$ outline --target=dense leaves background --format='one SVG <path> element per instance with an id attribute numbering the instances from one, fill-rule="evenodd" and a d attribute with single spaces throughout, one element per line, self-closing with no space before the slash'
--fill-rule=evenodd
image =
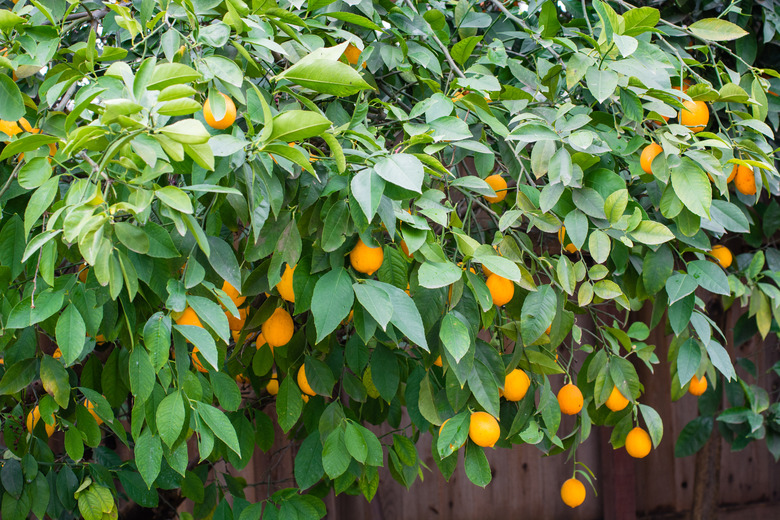
<path id="1" fill-rule="evenodd" d="M 463 451 L 467 477 L 483 487 L 492 479 L 483 448 L 468 439 L 469 414 L 480 409 L 500 419 L 499 449 L 526 442 L 549 454 L 568 452 L 572 462 L 594 423 L 613 426 L 612 445 L 621 448 L 629 431 L 639 423 L 657 446 L 664 434 L 661 418 L 644 403 L 635 364 L 657 365 L 655 346 L 644 343 L 653 327 L 664 327 L 676 336 L 670 349 L 673 397 L 681 398 L 693 376 L 706 376 L 710 387 L 700 400 L 701 416 L 686 426 L 676 444 L 679 457 L 697 452 L 715 426 L 734 449 L 763 438 L 773 456 L 780 456 L 778 397 L 753 384 L 755 366 L 740 358 L 740 378 L 726 349 L 720 316 L 729 305 L 746 309 L 734 341 L 777 332 L 780 260 L 773 238 L 780 226 L 773 138 L 779 122 L 772 48 L 777 25 L 775 2 L 671 3 L 633 9 L 626 2 L 509 2 L 273 1 L 3 2 L 0 12 L 0 116 L 5 143 L 0 151 L 0 319 L 2 323 L 2 518 L 115 518 L 141 506 L 168 513 L 185 497 L 195 501 L 195 517 L 320 518 L 329 489 L 374 497 L 382 465 L 408 487 L 426 470 L 418 453 L 420 433 L 433 431 L 432 453 L 440 471 L 449 479 Z M 294 487 L 280 491 L 258 505 L 243 500 L 246 482 L 215 469 L 219 459 L 241 470 L 255 449 L 272 445 L 275 421 L 298 444 Z M 294 316 L 293 339 L 272 349 L 255 338 L 278 306 Z M 586 403 L 574 422 L 563 422 L 550 377 L 577 383 Z M 377 273 L 359 273 L 349 255 L 358 242 L 384 248 Z M 531 376 L 531 389 L 519 403 L 500 398 L 506 375 L 517 367 Z M 690 101 L 706 102 L 709 122 L 702 132 L 684 126 L 677 113 Z M 505 306 L 495 306 L 483 268 L 513 282 L 514 294 Z M 237 107 L 238 121 L 222 131 L 205 124 L 203 102 L 219 121 L 230 109 L 222 92 Z M 757 189 L 746 195 L 727 182 L 734 166 L 742 166 Z M 733 250 L 734 262 L 727 270 L 711 260 L 716 243 Z M 640 153 L 653 141 L 662 147 L 648 174 L 640 165 Z M 292 304 L 277 289 L 287 266 L 294 266 Z M 603 406 L 615 387 L 632 403 L 616 413 Z M 629 322 L 630 312 L 648 304 L 654 308 L 652 323 Z M 483 179 L 499 173 L 510 186 L 497 192 Z M 48 446 L 47 426 L 63 441 L 64 452 Z M 180 320 L 190 307 L 203 326 Z M 40 417 L 26 433 L 27 417 L 36 406 Z M 578 479 L 590 480 L 589 469 L 574 463 Z M 302 394 L 301 366 L 313 396 Z M 247 298 L 239 302 L 225 281 Z"/>

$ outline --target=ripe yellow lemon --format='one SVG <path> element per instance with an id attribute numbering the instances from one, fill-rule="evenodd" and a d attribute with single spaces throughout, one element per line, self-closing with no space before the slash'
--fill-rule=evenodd
<path id="1" fill-rule="evenodd" d="M 511 301 L 514 295 L 514 283 L 510 280 L 506 279 L 495 274 L 491 274 L 487 279 L 486 284 L 489 290 L 493 300 L 493 303 L 497 306 L 501 306 Z"/>
<path id="2" fill-rule="evenodd" d="M 188 306 L 183 312 L 176 320 L 176 324 L 181 325 L 186 325 L 195 326 L 203 328 L 202 324 L 194 310 Z"/>
<path id="3" fill-rule="evenodd" d="M 246 301 L 246 297 L 240 295 L 239 290 L 234 287 L 228 282 L 224 280 L 222 288 L 222 291 L 226 293 L 237 307 L 239 307 Z"/>
<path id="4" fill-rule="evenodd" d="M 28 432 L 32 434 L 34 429 L 41 417 L 39 407 L 37 404 L 27 415 L 26 424 Z M 55 431 L 55 426 L 44 423 L 46 433 L 49 438 Z"/>
<path id="5" fill-rule="evenodd" d="M 698 379 L 695 374 L 691 379 L 688 390 L 690 394 L 696 396 L 700 396 L 707 390 L 708 383 L 705 375 Z"/>
<path id="6" fill-rule="evenodd" d="M 442 358 L 440 354 L 433 363 L 435 366 L 442 367 L 443 365 Z"/>
<path id="7" fill-rule="evenodd" d="M 294 323 L 289 313 L 284 308 L 277 308 L 274 312 L 262 325 L 262 335 L 270 347 L 277 347 L 285 345 L 289 342 L 293 335 L 294 331 Z"/>
<path id="8" fill-rule="evenodd" d="M 625 398 L 618 388 L 613 385 L 613 389 L 610 395 L 605 404 L 607 408 L 614 412 L 622 410 L 629 404 L 629 400 Z"/>
<path id="9" fill-rule="evenodd" d="M 229 311 L 226 311 L 225 314 L 228 320 L 230 329 L 232 331 L 240 331 L 243 327 L 246 321 L 247 317 L 247 309 L 245 308 L 238 309 L 239 314 L 239 318 L 235 318 Z"/>
<path id="10" fill-rule="evenodd" d="M 561 497 L 563 502 L 571 508 L 576 508 L 584 502 L 586 495 L 586 490 L 584 484 L 575 478 L 572 478 L 565 481 L 561 488 Z"/>
<path id="11" fill-rule="evenodd" d="M 652 447 L 652 443 L 649 435 L 645 430 L 640 427 L 636 427 L 630 431 L 626 438 L 625 447 L 629 455 L 634 458 L 643 458 L 649 454 Z"/>
<path id="12" fill-rule="evenodd" d="M 526 394 L 530 386 L 530 380 L 527 374 L 523 370 L 515 369 L 504 377 L 505 379 L 503 393 L 505 398 L 509 401 L 521 401 Z"/>
<path id="13" fill-rule="evenodd" d="M 351 264 L 354 269 L 359 272 L 370 275 L 374 274 L 382 265 L 384 258 L 383 248 L 379 247 L 371 247 L 367 245 L 360 239 L 349 255 Z"/>
<path id="14" fill-rule="evenodd" d="M 316 395 L 316 394 L 309 384 L 306 376 L 305 369 L 305 365 L 301 365 L 297 374 L 297 382 L 299 387 L 303 393 L 312 396 Z"/>
<path id="15" fill-rule="evenodd" d="M 361 54 L 361 50 L 351 43 L 350 43 L 345 50 L 343 55 L 346 57 L 348 62 L 352 65 L 357 65 L 359 58 Z M 365 62 L 363 66 L 365 69 Z"/>
<path id="16" fill-rule="evenodd" d="M 566 230 L 565 226 L 562 226 L 558 232 L 558 238 L 561 245 L 567 251 L 570 253 L 576 253 L 577 249 L 572 242 L 569 243 L 564 246 L 566 235 L 565 229 Z"/>
<path id="17" fill-rule="evenodd" d="M 191 355 L 191 359 L 194 367 L 201 373 L 208 373 L 208 369 L 202 364 L 200 360 L 200 356 L 198 356 L 199 350 L 197 347 L 193 347 L 193 351 Z"/>
<path id="18" fill-rule="evenodd" d="M 474 443 L 482 447 L 493 447 L 500 437 L 500 428 L 496 419 L 486 412 L 479 411 L 471 414 L 470 419 L 469 436 Z"/>
<path id="19" fill-rule="evenodd" d="M 705 102 L 701 101 L 683 101 L 684 108 L 680 111 L 679 118 L 680 124 L 688 127 L 695 133 L 704 130 L 708 123 L 710 115 L 709 110 Z"/>
<path id="20" fill-rule="evenodd" d="M 574 415 L 580 412 L 583 406 L 583 397 L 580 389 L 575 385 L 570 383 L 563 386 L 560 390 L 557 396 L 560 408 L 562 413 L 568 415 Z"/>
<path id="21" fill-rule="evenodd" d="M 659 144 L 655 143 L 651 143 L 651 144 L 645 147 L 641 154 L 640 159 L 640 163 L 642 170 L 646 173 L 651 175 L 653 174 L 651 166 L 653 161 L 656 156 L 660 154 L 663 150 Z"/>
<path id="22" fill-rule="evenodd" d="M 726 246 L 720 245 L 716 245 L 712 247 L 710 254 L 715 260 L 722 268 L 726 269 L 732 264 L 733 260 L 733 256 L 730 250 Z"/>
<path id="23" fill-rule="evenodd" d="M 278 394 L 279 388 L 279 383 L 276 372 L 273 372 L 272 378 L 266 386 L 266 390 L 270 395 L 275 396 Z"/>
<path id="24" fill-rule="evenodd" d="M 210 102 L 207 98 L 203 106 L 203 113 L 204 119 L 208 125 L 215 129 L 222 130 L 231 126 L 236 121 L 236 107 L 233 101 L 227 95 L 220 93 L 224 98 L 226 107 L 226 111 L 224 115 L 221 119 L 217 120 L 211 110 Z"/>
<path id="25" fill-rule="evenodd" d="M 96 421 L 98 425 L 101 425 L 104 421 L 99 417 L 95 411 L 95 406 L 90 400 L 86 399 L 85 398 L 84 405 L 92 416 L 93 416 Z"/>
<path id="26" fill-rule="evenodd" d="M 489 186 L 490 185 L 496 193 L 496 197 L 485 196 L 486 200 L 491 203 L 496 203 L 500 202 L 505 199 L 507 192 L 507 184 L 505 179 L 501 176 L 497 174 L 488 176 L 485 180 Z"/>
<path id="27" fill-rule="evenodd" d="M 735 176 L 734 185 L 739 192 L 745 195 L 756 195 L 756 185 L 754 173 L 752 169 L 747 167 L 739 167 Z"/>
<path id="28" fill-rule="evenodd" d="M 295 303 L 295 295 L 293 289 L 293 276 L 296 266 L 291 267 L 287 264 L 280 281 L 276 286 L 276 288 L 283 299 L 289 302 Z"/>

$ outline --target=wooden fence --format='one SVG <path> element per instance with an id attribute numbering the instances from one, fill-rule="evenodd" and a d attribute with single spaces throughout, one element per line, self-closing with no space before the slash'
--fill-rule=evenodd
<path id="1" fill-rule="evenodd" d="M 386 470 L 381 470 L 379 490 L 371 504 L 361 496 L 331 495 L 327 500 L 329 519 L 393 520 L 398 519 L 485 520 L 518 517 L 526 519 L 617 520 L 638 518 L 658 520 L 691 518 L 713 520 L 780 518 L 780 465 L 774 462 L 763 441 L 755 442 L 740 452 L 732 453 L 729 446 L 717 436 L 709 452 L 718 454 L 714 461 L 698 455 L 680 459 L 674 457 L 674 444 L 681 429 L 698 414 L 696 397 L 687 395 L 675 403 L 670 398 L 670 372 L 666 357 L 669 339 L 658 327 L 647 341 L 656 345 L 660 363 L 652 374 L 642 366 L 638 372 L 645 389 L 641 401 L 655 408 L 663 418 L 665 431 L 662 444 L 643 460 L 633 460 L 622 450 L 613 450 L 608 443 L 610 428 L 595 427 L 590 437 L 577 451 L 577 457 L 596 473 L 596 495 L 589 489 L 585 503 L 577 509 L 571 510 L 560 501 L 559 490 L 562 482 L 572 475 L 572 463 L 563 455 L 545 457 L 533 446 L 523 445 L 510 449 L 487 450 L 493 474 L 493 481 L 484 489 L 472 485 L 464 474 L 462 454 L 458 468 L 448 483 L 443 480 L 430 455 L 431 437 L 428 433 L 421 438 L 418 447 L 425 462 L 433 471 L 424 473 L 424 481 L 416 481 L 409 491 L 394 481 Z M 257 453 L 241 475 L 256 486 L 248 491 L 247 500 L 262 500 L 276 489 L 291 486 L 295 448 L 288 445 L 281 431 L 277 431 L 277 444 L 268 454 Z M 749 357 L 757 366 L 760 385 L 776 397 L 779 379 L 767 371 L 779 358 L 777 338 L 755 338 L 734 350 L 731 332 L 739 312 L 727 311 L 729 350 L 733 357 Z M 648 309 L 634 314 L 633 318 L 649 323 L 650 313 Z M 561 428 L 562 435 L 573 427 L 573 418 L 564 418 Z M 553 377 L 553 385 L 562 385 L 562 376 Z M 265 411 L 273 417 L 276 412 L 270 407 Z M 720 475 L 717 483 L 710 481 L 714 475 Z M 701 496 L 695 502 L 695 488 Z"/>

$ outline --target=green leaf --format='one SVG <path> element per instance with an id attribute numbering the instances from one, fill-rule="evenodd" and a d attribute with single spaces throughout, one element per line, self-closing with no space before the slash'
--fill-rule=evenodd
<path id="1" fill-rule="evenodd" d="M 189 325 L 178 325 L 174 325 L 175 330 L 182 334 L 188 341 L 198 348 L 200 354 L 209 365 L 218 371 L 218 353 L 216 345 L 213 338 L 206 330 L 201 327 Z"/>
<path id="2" fill-rule="evenodd" d="M 211 431 L 221 440 L 237 455 L 241 458 L 241 452 L 237 436 L 233 426 L 223 412 L 212 406 L 201 402 L 197 402 L 195 408 L 198 414 L 203 420 Z"/>
<path id="3" fill-rule="evenodd" d="M 652 440 L 654 447 L 657 447 L 661 442 L 663 435 L 663 422 L 659 414 L 652 407 L 640 403 L 638 406 L 641 413 L 647 426 L 649 434 Z"/>
<path id="4" fill-rule="evenodd" d="M 282 380 L 276 400 L 276 409 L 279 425 L 286 434 L 297 422 L 302 412 L 303 404 L 300 390 L 294 381 L 294 377 L 288 376 Z"/>
<path id="5" fill-rule="evenodd" d="M 609 257 L 611 241 L 607 234 L 599 230 L 595 230 L 590 234 L 589 241 L 589 250 L 595 262 L 600 264 L 605 262 Z"/>
<path id="6" fill-rule="evenodd" d="M 498 383 L 495 379 L 493 372 L 480 359 L 475 359 L 473 369 L 468 376 L 468 382 L 469 388 L 477 401 L 487 412 L 495 417 L 499 417 L 499 408 L 500 404 L 498 390 Z"/>
<path id="7" fill-rule="evenodd" d="M 674 266 L 674 258 L 671 249 L 665 245 L 661 245 L 656 251 L 650 250 L 646 253 L 643 261 L 642 278 L 646 292 L 652 296 L 665 287 L 666 282 L 672 274 Z"/>
<path id="8" fill-rule="evenodd" d="M 728 41 L 738 39 L 749 34 L 744 29 L 733 23 L 723 19 L 715 18 L 707 18 L 696 21 L 687 28 L 696 36 L 702 39 L 712 41 Z"/>
<path id="9" fill-rule="evenodd" d="M 273 130 L 268 140 L 276 139 L 288 142 L 299 141 L 320 135 L 330 128 L 332 122 L 318 112 L 299 110 L 287 110 L 274 117 L 273 122 Z"/>
<path id="10" fill-rule="evenodd" d="M 605 213 L 610 223 L 615 224 L 623 215 L 626 209 L 628 201 L 628 190 L 622 189 L 614 192 L 607 197 L 605 201 L 604 208 Z"/>
<path id="11" fill-rule="evenodd" d="M 311 308 L 317 333 L 317 342 L 319 342 L 339 326 L 342 320 L 346 318 L 353 305 L 355 296 L 349 274 L 344 268 L 339 267 L 330 271 L 318 280 L 313 293 Z"/>
<path id="12" fill-rule="evenodd" d="M 44 355 L 41 360 L 40 375 L 45 391 L 50 394 L 61 408 L 67 408 L 71 389 L 67 370 L 63 367 L 61 363 L 50 356 Z"/>
<path id="13" fill-rule="evenodd" d="M 166 396 L 159 404 L 156 411 L 156 426 L 162 441 L 171 448 L 180 435 L 184 426 L 185 414 L 185 409 L 181 391 L 177 390 Z"/>
<path id="14" fill-rule="evenodd" d="M 393 310 L 393 315 L 390 322 L 409 339 L 423 349 L 429 351 L 421 316 L 413 300 L 402 290 L 389 284 L 372 280 L 366 280 L 365 283 L 379 288 L 383 290 L 389 295 Z"/>
<path id="15" fill-rule="evenodd" d="M 372 220 L 380 204 L 385 187 L 385 181 L 371 168 L 365 168 L 355 175 L 350 183 L 352 195 L 358 203 L 364 214 L 369 222 Z"/>
<path id="16" fill-rule="evenodd" d="M 397 393 L 400 381 L 400 375 L 398 363 L 396 357 L 390 349 L 380 343 L 374 350 L 371 357 L 371 374 L 374 385 L 382 398 L 389 403 L 393 401 Z"/>
<path id="17" fill-rule="evenodd" d="M 418 278 L 419 284 L 423 287 L 430 289 L 445 287 L 454 283 L 462 278 L 463 272 L 461 268 L 450 262 L 437 262 L 425 261 L 421 266 L 418 272 Z"/>
<path id="18" fill-rule="evenodd" d="M 468 351 L 472 343 L 472 339 L 469 330 L 468 325 L 462 322 L 455 313 L 450 312 L 443 318 L 439 332 L 439 337 L 444 347 L 452 356 L 458 363 Z"/>
<path id="19" fill-rule="evenodd" d="M 29 358 L 15 363 L 8 368 L 0 381 L 0 395 L 6 395 L 15 393 L 30 384 L 37 375 L 37 360 L 33 358 Z"/>
<path id="20" fill-rule="evenodd" d="M 557 304 L 557 300 L 555 292 L 550 285 L 544 285 L 539 287 L 537 291 L 529 294 L 523 303 L 521 317 L 520 330 L 524 345 L 528 345 L 532 344 L 541 337 L 552 323 L 555 316 Z"/>
<path id="21" fill-rule="evenodd" d="M 626 30 L 638 27 L 654 28 L 660 19 L 660 13 L 657 9 L 650 7 L 641 7 L 627 10 L 623 15 Z"/>
<path id="22" fill-rule="evenodd" d="M 295 457 L 294 466 L 294 473 L 297 485 L 302 489 L 307 489 L 320 481 L 324 474 L 324 469 L 322 463 L 322 455 L 323 447 L 320 438 L 319 432 L 315 431 L 306 438 L 301 444 Z"/>
<path id="23" fill-rule="evenodd" d="M 227 411 L 237 411 L 241 403 L 241 392 L 235 380 L 223 372 L 211 374 L 210 378 L 214 393 L 218 400 L 221 407 Z"/>
<path id="24" fill-rule="evenodd" d="M 710 292 L 728 296 L 730 293 L 728 278 L 722 268 L 713 262 L 705 260 L 697 260 L 688 263 L 687 267 L 689 275 L 693 277 L 698 283 L 698 285 Z"/>
<path id="25" fill-rule="evenodd" d="M 319 93 L 342 97 L 350 96 L 364 90 L 372 88 L 353 67 L 340 61 L 324 59 L 309 59 L 305 57 L 279 75 L 277 79 L 285 79 L 291 82 Z"/>
<path id="26" fill-rule="evenodd" d="M 168 206 L 187 215 L 193 213 L 192 203 L 186 193 L 179 188 L 174 186 L 166 186 L 155 191 L 155 195 L 164 203 Z"/>
<path id="27" fill-rule="evenodd" d="M 24 229 L 25 235 L 29 234 L 30 230 L 35 226 L 38 220 L 48 209 L 57 195 L 59 176 L 55 176 L 43 183 L 31 196 L 26 206 L 24 214 Z"/>
<path id="28" fill-rule="evenodd" d="M 492 476 L 489 463 L 483 449 L 472 442 L 469 442 L 466 448 L 465 461 L 464 460 L 466 474 L 470 481 L 474 484 L 484 488 L 491 482 Z"/>
<path id="29" fill-rule="evenodd" d="M 116 222 L 114 225 L 114 231 L 120 242 L 130 250 L 140 254 L 147 254 L 149 250 L 149 238 L 141 227 L 133 225 L 127 222 Z"/>
<path id="30" fill-rule="evenodd" d="M 618 74 L 610 70 L 601 70 L 594 67 L 588 69 L 585 75 L 589 90 L 599 103 L 602 103 L 613 94 L 618 84 Z"/>
<path id="31" fill-rule="evenodd" d="M 19 88 L 9 75 L 5 74 L 0 74 L 0 97 L 3 101 L 0 105 L 0 119 L 7 121 L 17 121 L 25 115 L 25 111 L 23 99 Z"/>
<path id="32" fill-rule="evenodd" d="M 62 360 L 67 367 L 72 364 L 81 356 L 86 340 L 86 323 L 75 305 L 69 304 L 59 317 L 55 330 L 55 335 L 58 346 L 62 353 Z"/>
<path id="33" fill-rule="evenodd" d="M 659 245 L 675 238 L 673 233 L 664 225 L 658 222 L 647 220 L 640 222 L 638 226 L 630 233 L 631 237 L 637 241 L 649 245 Z"/>
<path id="34" fill-rule="evenodd" d="M 713 418 L 708 416 L 701 416 L 694 419 L 683 428 L 679 435 L 675 445 L 675 457 L 680 458 L 689 456 L 694 454 L 704 447 L 711 434 L 714 423 Z"/>
<path id="35" fill-rule="evenodd" d="M 453 59 L 460 65 L 464 65 L 474 50 L 477 44 L 482 40 L 483 36 L 469 36 L 457 42 L 452 48 L 450 53 Z"/>
<path id="36" fill-rule="evenodd" d="M 160 63 L 155 66 L 154 71 L 146 87 L 150 90 L 161 90 L 172 85 L 183 84 L 190 83 L 197 80 L 201 77 L 200 73 L 188 66 L 181 63 Z"/>
<path id="37" fill-rule="evenodd" d="M 309 384 L 316 393 L 321 395 L 330 396 L 336 381 L 330 367 L 325 362 L 308 355 L 305 359 L 305 371 Z"/>
<path id="38" fill-rule="evenodd" d="M 710 219 L 709 212 L 712 200 L 712 186 L 703 170 L 698 167 L 695 162 L 687 158 L 683 158 L 680 165 L 671 168 L 671 179 L 675 194 L 691 212 L 705 219 Z"/>
<path id="39" fill-rule="evenodd" d="M 392 317 L 393 309 L 390 299 L 386 292 L 377 287 L 365 284 L 354 283 L 352 286 L 359 302 L 377 322 L 383 330 L 386 330 L 387 325 Z"/>
<path id="40" fill-rule="evenodd" d="M 335 479 L 344 473 L 348 468 L 351 458 L 348 453 L 344 438 L 344 431 L 340 426 L 331 432 L 326 439 L 323 447 L 322 456 L 322 464 L 325 471 L 331 479 Z"/>
<path id="41" fill-rule="evenodd" d="M 368 456 L 368 446 L 361 431 L 360 431 L 355 423 L 347 421 L 344 437 L 345 444 L 350 455 L 356 460 L 361 463 L 365 463 Z"/>
<path id="42" fill-rule="evenodd" d="M 698 342 L 691 338 L 682 344 L 677 355 L 677 374 L 681 385 L 683 386 L 689 382 L 699 367 L 701 360 L 701 351 Z"/>
<path id="43" fill-rule="evenodd" d="M 541 34 L 543 38 L 551 38 L 557 34 L 561 26 L 558 20 L 557 10 L 555 2 L 548 0 L 542 5 L 541 12 L 539 18 L 539 25 L 542 30 Z"/>
<path id="44" fill-rule="evenodd" d="M 209 133 L 200 121 L 195 119 L 183 119 L 164 127 L 160 131 L 161 133 L 172 140 L 183 144 L 194 145 L 207 143 L 210 137 Z"/>
<path id="45" fill-rule="evenodd" d="M 144 402 L 151 394 L 154 388 L 155 378 L 155 371 L 147 351 L 138 345 L 130 354 L 128 367 L 130 388 L 133 394 L 138 402 Z"/>
<path id="46" fill-rule="evenodd" d="M 138 470 L 147 485 L 147 488 L 151 489 L 152 485 L 160 472 L 161 468 L 163 452 L 160 437 L 153 434 L 147 427 L 136 441 L 134 450 L 135 460 Z"/>
<path id="47" fill-rule="evenodd" d="M 668 301 L 670 305 L 681 299 L 687 296 L 695 291 L 697 287 L 696 279 L 692 275 L 678 273 L 669 278 L 666 283 L 666 291 L 669 299 Z"/>
<path id="48" fill-rule="evenodd" d="M 712 339 L 705 346 L 711 362 L 729 381 L 736 378 L 735 370 L 728 353 L 724 347 Z"/>
<path id="49" fill-rule="evenodd" d="M 169 353 L 171 345 L 171 321 L 170 317 L 165 315 L 161 312 L 157 312 L 151 316 L 144 326 L 143 335 L 144 345 L 150 353 L 152 365 L 156 374 L 161 369 L 169 359 Z"/>
<path id="50" fill-rule="evenodd" d="M 70 458 L 77 462 L 80 461 L 84 454 L 84 443 L 82 439 L 81 434 L 77 428 L 69 428 L 65 433 L 64 437 L 65 448 L 67 453 Z"/>
<path id="51" fill-rule="evenodd" d="M 378 175 L 386 181 L 390 183 L 415 192 L 420 193 L 424 176 L 422 163 L 414 155 L 400 153 L 382 157 L 375 163 L 375 170 Z"/>

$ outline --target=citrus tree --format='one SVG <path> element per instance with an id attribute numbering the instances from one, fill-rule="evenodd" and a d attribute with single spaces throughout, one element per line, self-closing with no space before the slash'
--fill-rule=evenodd
<path id="1" fill-rule="evenodd" d="M 724 13 L 669 23 L 656 9 L 617 2 L 530 2 L 314 0 L 76 1 L 0 0 L 0 79 L 0 350 L 2 354 L 2 518 L 117 518 L 143 506 L 172 517 L 184 497 L 194 501 L 196 518 L 321 518 L 329 490 L 375 496 L 381 466 L 406 487 L 427 471 L 418 450 L 430 450 L 440 472 L 448 479 L 462 454 L 468 479 L 483 487 L 492 479 L 485 448 L 530 444 L 549 455 L 566 452 L 573 479 L 562 483 L 561 498 L 573 508 L 584 501 L 593 476 L 575 454 L 597 424 L 613 427 L 612 444 L 641 459 L 663 439 L 663 420 L 643 399 L 636 366 L 657 366 L 660 354 L 646 341 L 655 326 L 671 331 L 672 396 L 702 395 L 701 414 L 677 440 L 678 455 L 695 453 L 715 426 L 737 448 L 762 438 L 775 458 L 780 454 L 780 405 L 755 383 L 749 359 L 738 376 L 725 345 L 723 308 L 740 309 L 739 338 L 771 333 L 780 308 L 780 254 L 770 241 L 780 225 L 773 143 L 779 107 L 768 89 L 778 73 L 754 65 L 758 36 L 736 2 Z M 253 505 L 243 498 L 247 483 L 223 468 L 243 469 L 255 449 L 270 449 L 277 424 L 297 446 L 294 484 Z M 630 317 L 646 304 L 654 310 L 649 324 Z M 433 433 L 431 445 L 417 442 L 425 432 Z"/>

